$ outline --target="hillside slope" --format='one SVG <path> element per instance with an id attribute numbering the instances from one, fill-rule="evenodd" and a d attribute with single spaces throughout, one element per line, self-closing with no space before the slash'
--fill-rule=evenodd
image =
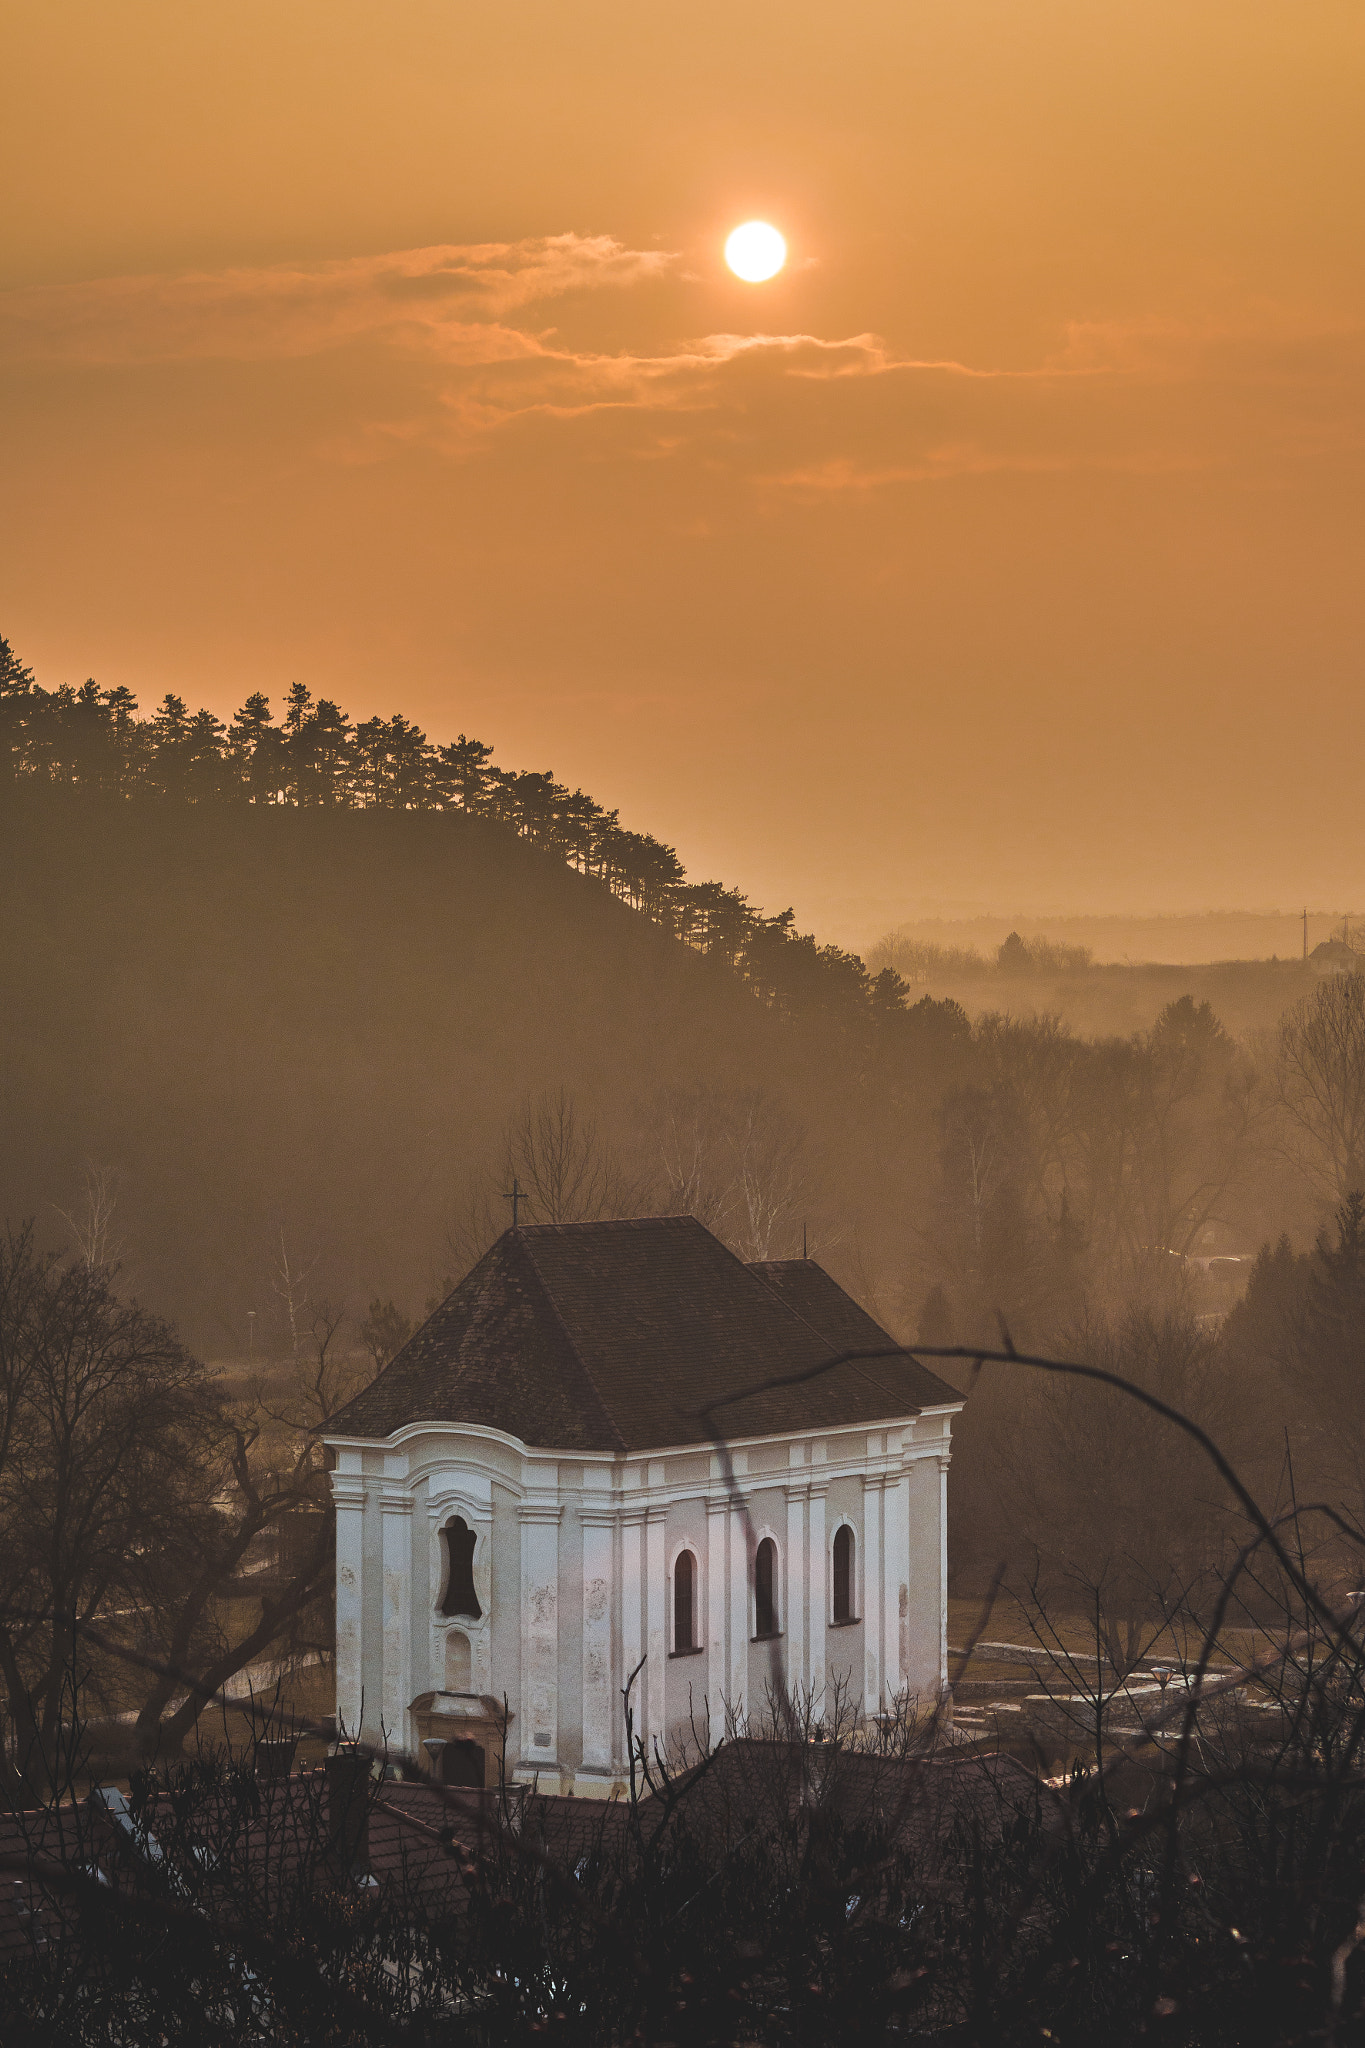
<path id="1" fill-rule="evenodd" d="M 9 993 L 0 1015 L 2 1198 L 7 1215 L 36 1214 L 49 1241 L 65 1235 L 56 1211 L 76 1201 L 88 1159 L 115 1168 L 122 1188 L 114 1229 L 139 1292 L 206 1348 L 240 1350 L 252 1307 L 262 1334 L 277 1307 L 269 1268 L 283 1228 L 292 1257 L 313 1267 L 312 1291 L 358 1303 L 379 1292 L 416 1308 L 450 1270 L 445 1230 L 451 1202 L 474 1162 L 488 1159 L 506 1116 L 537 1089 L 565 1087 L 607 1128 L 629 1122 L 662 1085 L 706 1078 L 808 1091 L 810 1053 L 729 972 L 675 942 L 588 880 L 498 825 L 456 814 L 133 805 L 55 791 L 23 790 L 3 810 L 0 934 Z"/>

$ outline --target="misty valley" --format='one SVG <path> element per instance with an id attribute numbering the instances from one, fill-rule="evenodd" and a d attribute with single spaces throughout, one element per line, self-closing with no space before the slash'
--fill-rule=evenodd
<path id="1" fill-rule="evenodd" d="M 402 716 L 359 723 L 296 688 L 278 721 L 258 693 L 227 723 L 170 696 L 147 718 L 127 690 L 44 688 L 0 641 L 5 1241 L 0 1249 L 0 1852 L 14 1896 L 0 1908 L 6 2039 L 63 2042 L 205 2041 L 922 2041 L 1354 2040 L 1365 1723 L 1365 961 L 1343 926 L 1290 959 L 1114 966 L 1040 931 L 974 951 L 895 931 L 860 958 L 685 872 L 674 851 L 548 774 L 500 770 L 478 740 L 435 744 Z"/>

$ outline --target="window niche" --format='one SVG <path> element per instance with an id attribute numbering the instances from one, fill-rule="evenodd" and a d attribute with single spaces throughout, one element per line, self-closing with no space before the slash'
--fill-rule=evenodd
<path id="1" fill-rule="evenodd" d="M 482 1610 L 474 1587 L 473 1562 L 476 1534 L 458 1515 L 440 1532 L 445 1568 L 445 1586 L 438 1612 L 445 1617 L 481 1618 Z"/>
<path id="2" fill-rule="evenodd" d="M 764 1538 L 757 1547 L 754 1569 L 755 1621 L 755 1639 L 774 1638 L 779 1633 L 776 1594 L 776 1545 L 772 1538 Z"/>
<path id="3" fill-rule="evenodd" d="M 855 1542 L 853 1529 L 842 1523 L 835 1533 L 832 1546 L 833 1586 L 833 1622 L 836 1626 L 850 1624 L 856 1620 L 854 1594 Z"/>
<path id="4" fill-rule="evenodd" d="M 448 1631 L 445 1642 L 445 1690 L 449 1693 L 469 1693 L 472 1688 L 472 1648 L 469 1638 L 462 1630 Z"/>
<path id="5" fill-rule="evenodd" d="M 685 1549 L 678 1554 L 673 1570 L 673 1655 L 682 1655 L 694 1652 L 698 1647 L 696 1636 L 698 1578 L 696 1560 L 692 1552 Z"/>

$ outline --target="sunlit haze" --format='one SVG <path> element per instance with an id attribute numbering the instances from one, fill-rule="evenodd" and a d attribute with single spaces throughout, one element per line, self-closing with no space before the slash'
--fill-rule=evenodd
<path id="1" fill-rule="evenodd" d="M 1298 9 L 1259 0 L 1158 0 L 1143 9 L 977 0 L 934 10 L 890 1 L 677 9 L 321 5 L 103 8 L 56 0 L 10 13 L 5 42 L 0 626 L 44 683 L 129 685 L 146 711 L 170 688 L 226 716 L 257 688 L 279 703 L 294 679 L 360 717 L 401 710 L 437 739 L 478 732 L 505 766 L 550 769 L 677 848 L 685 862 L 827 937 L 862 943 L 901 917 L 1350 907 L 1365 896 L 1358 813 L 1365 730 L 1362 660 L 1365 13 L 1351 0 Z M 780 222 L 793 257 L 759 289 L 718 260 L 735 222 Z"/>
<path id="2" fill-rule="evenodd" d="M 53 2048 L 234 2041 L 700 2043 L 1365 2045 L 1365 94 L 1365 0 L 575 0 L 34 0 L 7 9 L 0 132 L 0 1857 L 0 2032 Z"/>

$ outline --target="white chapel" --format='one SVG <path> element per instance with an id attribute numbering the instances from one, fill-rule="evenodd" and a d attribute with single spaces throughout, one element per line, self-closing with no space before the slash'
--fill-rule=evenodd
<path id="1" fill-rule="evenodd" d="M 812 1259 L 746 1265 L 692 1217 L 520 1227 L 507 1231 L 373 1382 L 328 1425 L 337 1526 L 336 1649 L 338 1723 L 349 1733 L 429 1756 L 450 1783 L 494 1783 L 504 1740 L 508 1776 L 579 1795 L 610 1796 L 627 1769 L 622 1686 L 644 1658 L 631 1698 L 637 1734 L 662 1745 L 685 1739 L 693 1717 L 717 1739 L 731 1717 L 762 1719 L 774 1679 L 821 1704 L 837 1680 L 862 1715 L 938 1700 L 946 1684 L 946 1490 L 951 1422 L 963 1399 L 896 1344 Z"/>

